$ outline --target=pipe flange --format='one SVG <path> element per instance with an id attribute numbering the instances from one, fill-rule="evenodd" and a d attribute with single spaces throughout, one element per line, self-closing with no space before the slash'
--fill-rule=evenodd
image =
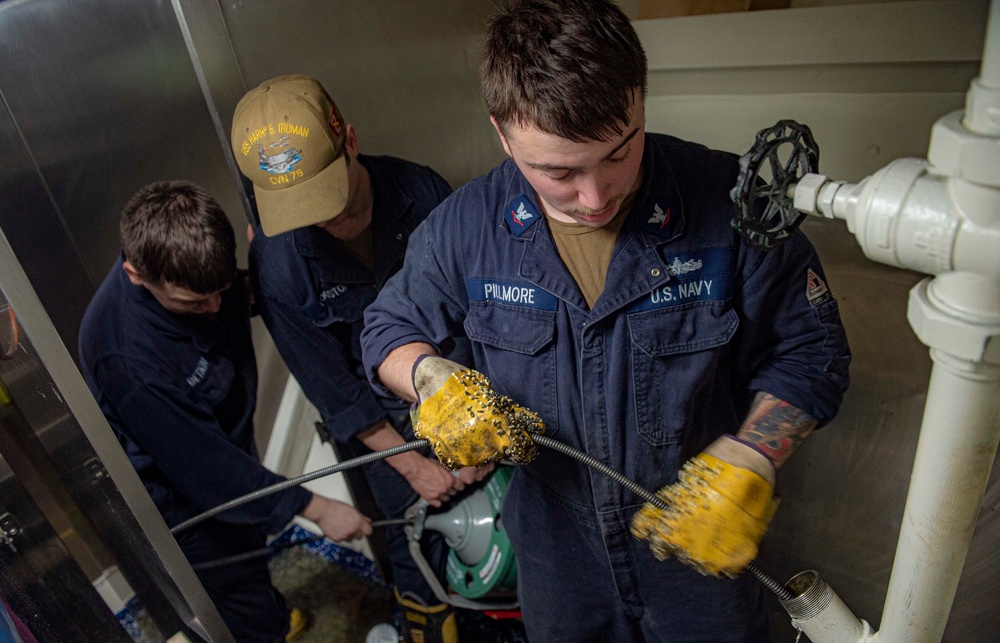
<path id="1" fill-rule="evenodd" d="M 1000 137 L 983 136 L 968 130 L 962 123 L 963 111 L 959 110 L 942 117 L 933 125 L 928 153 L 928 158 L 936 173 L 965 180 L 976 184 L 1000 188 Z"/>
<path id="2" fill-rule="evenodd" d="M 989 311 L 988 301 L 1000 298 L 995 285 L 985 278 L 974 274 L 958 272 L 920 281 L 910 292 L 907 318 L 915 333 L 922 343 L 931 348 L 974 364 L 1000 366 L 1000 321 L 997 317 L 998 308 Z M 986 305 L 985 309 L 977 310 L 969 304 L 974 302 Z"/>

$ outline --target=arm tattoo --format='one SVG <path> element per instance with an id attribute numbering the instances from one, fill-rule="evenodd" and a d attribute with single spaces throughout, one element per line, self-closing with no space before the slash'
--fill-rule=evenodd
<path id="1" fill-rule="evenodd" d="M 759 391 L 749 414 L 736 437 L 753 445 L 772 460 L 776 468 L 780 467 L 802 443 L 817 425 L 817 421 L 806 413 L 786 402 L 768 393 Z"/>

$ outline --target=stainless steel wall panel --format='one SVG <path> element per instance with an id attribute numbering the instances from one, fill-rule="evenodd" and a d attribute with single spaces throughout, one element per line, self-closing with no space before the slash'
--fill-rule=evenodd
<path id="1" fill-rule="evenodd" d="M 0 521 L 6 537 L 0 540 L 0 593 L 13 612 L 29 629 L 38 641 L 57 643 L 76 643 L 80 641 L 95 640 L 124 643 L 131 640 L 103 603 L 52 527 L 7 463 L 0 454 Z M 0 424 L 6 429 L 14 409 L 4 405 L 0 407 Z"/>
<path id="2" fill-rule="evenodd" d="M 127 199 L 141 186 L 154 180 L 187 179 L 202 185 L 218 199 L 241 231 L 246 225 L 243 207 L 171 4 L 166 2 L 135 2 L 128 0 L 34 0 L 0 3 L 0 90 L 17 130 L 43 180 L 63 230 L 45 224 L 50 235 L 67 234 L 92 284 L 100 283 L 118 252 L 117 214 Z M 35 225 L 31 212 L 14 213 L 15 220 L 4 227 Z M 49 254 L 48 260 L 57 264 L 66 257 Z M 28 251 L 14 246 L 20 257 Z M 33 251 L 42 253 L 44 246 L 35 245 Z"/>
<path id="3" fill-rule="evenodd" d="M 89 578 L 113 560 L 167 638 L 180 631 L 214 641 L 232 641 L 231 636 L 145 490 L 70 357 L 2 234 L 0 234 L 0 304 L 9 303 L 16 316 L 20 330 L 18 349 L 12 358 L 0 362 L 2 440 L 0 452 L 50 523 L 61 527 L 57 533 Z M 108 640 L 98 637 L 85 640 Z"/>
<path id="4" fill-rule="evenodd" d="M 357 126 L 362 154 L 390 154 L 432 166 L 456 187 L 478 175 L 505 157 L 490 122 L 478 88 L 477 77 L 480 43 L 493 4 L 487 0 L 437 0 L 433 2 L 346 0 L 331 3 L 323 0 L 285 0 L 279 4 L 262 0 L 235 0 L 219 3 L 241 68 L 249 87 L 280 74 L 302 73 L 320 79 L 334 98 L 348 123 Z"/>
<path id="5" fill-rule="evenodd" d="M 60 336 L 67 345 L 76 346 L 80 319 L 93 292 L 93 287 L 70 239 L 66 234 L 50 193 L 43 182 L 32 157 L 10 113 L 4 103 L 0 111 L 0 189 L 0 228 L 6 232 L 25 270 L 33 275 L 42 300 L 48 309 L 60 312 L 52 316 Z"/>
<path id="6" fill-rule="evenodd" d="M 233 156 L 229 141 L 232 117 L 236 106 L 246 91 L 246 86 L 236 60 L 219 5 L 205 0 L 172 0 L 181 33 L 186 45 L 214 127 L 234 185 L 240 186 L 246 182 L 247 186 L 237 191 L 246 214 L 253 223 L 257 222 L 253 193 L 248 181 L 242 176 Z"/>

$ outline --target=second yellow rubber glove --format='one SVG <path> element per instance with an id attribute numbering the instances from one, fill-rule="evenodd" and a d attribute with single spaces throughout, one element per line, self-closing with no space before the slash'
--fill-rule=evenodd
<path id="1" fill-rule="evenodd" d="M 756 557 L 759 543 L 777 507 L 777 502 L 773 499 L 774 467 L 766 457 L 751 447 L 729 436 L 723 436 L 683 466 L 677 482 L 660 490 L 657 495 L 668 506 L 665 510 L 647 502 L 633 518 L 632 533 L 638 538 L 648 541 L 654 554 L 661 560 L 673 555 L 700 572 L 717 576 L 735 576 Z"/>

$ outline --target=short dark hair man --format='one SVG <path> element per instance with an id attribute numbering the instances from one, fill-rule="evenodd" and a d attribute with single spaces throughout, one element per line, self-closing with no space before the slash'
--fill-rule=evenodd
<path id="1" fill-rule="evenodd" d="M 637 495 L 564 455 L 544 450 L 514 474 L 501 514 L 519 563 L 519 595 L 529 639 L 543 641 L 767 640 L 769 634 L 760 585 L 739 571 L 752 559 L 771 513 L 775 471 L 814 428 L 834 417 L 847 384 L 848 349 L 837 309 L 812 246 L 800 233 L 769 254 L 743 246 L 729 224 L 735 209 L 727 194 L 739 175 L 736 157 L 664 135 L 644 133 L 645 55 L 631 23 L 610 0 L 521 0 L 502 8 L 487 28 L 480 79 L 490 116 L 510 160 L 455 192 L 411 236 L 406 263 L 367 311 L 363 343 L 365 364 L 374 385 L 420 403 L 416 434 L 430 439 L 440 459 L 458 467 L 503 458 L 526 463 L 535 451 L 530 434 L 544 421 L 546 434 L 609 464 L 647 489 L 661 489 L 691 514 L 645 508 Z M 439 356 L 440 348 L 458 338 L 471 339 L 475 364 L 489 380 Z M 538 414 L 524 413 L 498 393 Z"/>
<path id="2" fill-rule="evenodd" d="M 120 218 L 122 253 L 87 308 L 81 327 L 79 351 L 84 378 L 165 521 L 171 527 L 224 502 L 285 480 L 262 466 L 256 450 L 252 420 L 256 403 L 257 372 L 249 326 L 249 302 L 242 272 L 237 270 L 234 232 L 222 208 L 201 188 L 188 182 L 170 181 L 146 185 L 125 205 Z M 192 564 L 212 561 L 263 548 L 267 534 L 279 531 L 297 514 L 315 522 L 331 540 L 347 540 L 371 533 L 370 520 L 349 505 L 294 487 L 223 513 L 176 535 L 179 545 Z M 265 557 L 196 571 L 236 641 L 281 642 L 289 631 L 290 615 L 283 597 L 272 585 Z M 294 614 L 295 624 L 301 624 L 301 614 Z"/>
<path id="3" fill-rule="evenodd" d="M 262 316 L 282 357 L 338 444 L 340 454 L 357 455 L 397 446 L 412 438 L 408 404 L 374 394 L 362 368 L 360 342 L 364 311 L 388 279 L 400 268 L 409 234 L 452 190 L 432 169 L 393 157 L 362 155 L 355 126 L 348 124 L 319 80 L 296 74 L 270 79 L 246 94 L 235 109 L 231 143 L 241 170 L 253 183 L 261 226 L 251 237 L 250 267 Z M 426 451 L 412 451 L 365 466 L 365 474 L 379 507 L 389 518 L 401 518 L 407 508 L 421 497 L 437 508 L 485 472 L 470 468 L 456 478 Z M 407 621 L 403 623 L 405 640 L 457 641 L 457 626 L 451 609 L 438 600 L 413 561 L 402 525 L 390 525 L 385 533 L 397 596 Z M 420 543 L 431 566 L 443 577 L 447 551 L 441 535 L 427 532 Z"/>

